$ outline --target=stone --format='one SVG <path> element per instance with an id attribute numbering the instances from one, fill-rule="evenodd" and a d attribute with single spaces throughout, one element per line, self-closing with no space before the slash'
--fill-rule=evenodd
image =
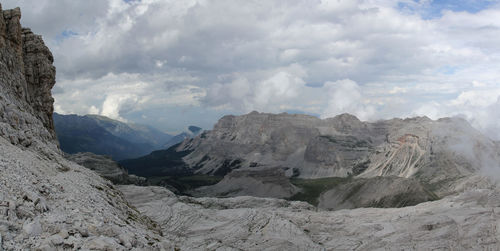
<path id="1" fill-rule="evenodd" d="M 85 249 L 94 250 L 115 250 L 119 249 L 120 245 L 113 239 L 108 237 L 100 236 L 91 240 L 85 244 L 84 244 L 83 248 Z"/>
<path id="2" fill-rule="evenodd" d="M 37 236 L 41 234 L 43 230 L 40 222 L 39 219 L 34 219 L 33 221 L 29 222 L 28 221 L 23 224 L 23 229 L 24 233 L 31 237 Z"/>
<path id="3" fill-rule="evenodd" d="M 67 239 L 69 236 L 69 234 L 67 230 L 65 229 L 61 229 L 61 231 L 57 234 L 63 238 L 61 239 Z"/>
<path id="4" fill-rule="evenodd" d="M 120 244 L 128 248 L 130 248 L 132 247 L 133 239 L 134 239 L 133 236 L 126 234 L 123 233 L 118 235 L 118 238 L 120 242 Z"/>
<path id="5" fill-rule="evenodd" d="M 64 240 L 64 238 L 60 236 L 62 235 L 56 234 L 54 235 L 50 237 L 49 236 L 50 241 L 52 244 L 57 246 L 63 244 Z"/>

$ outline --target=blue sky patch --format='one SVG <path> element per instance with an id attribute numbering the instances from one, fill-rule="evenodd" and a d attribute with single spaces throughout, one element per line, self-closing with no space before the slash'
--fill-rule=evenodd
<path id="1" fill-rule="evenodd" d="M 68 29 L 65 30 L 56 36 L 56 40 L 58 43 L 70 37 L 77 36 L 78 34 L 78 33 Z"/>
<path id="2" fill-rule="evenodd" d="M 410 1 L 404 1 L 398 2 L 397 8 L 402 12 L 412 14 L 418 13 L 425 19 L 429 19 L 440 18 L 443 12 L 447 10 L 455 12 L 463 12 L 476 13 L 480 11 L 488 8 L 494 4 L 498 3 L 498 0 L 465 0 L 461 1 L 451 0 L 432 0 L 428 1 L 416 0 Z"/>

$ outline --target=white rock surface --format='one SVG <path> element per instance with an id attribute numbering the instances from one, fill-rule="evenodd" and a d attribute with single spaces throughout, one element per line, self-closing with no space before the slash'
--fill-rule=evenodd
<path id="1" fill-rule="evenodd" d="M 121 186 L 120 190 L 124 193 L 127 199 L 143 213 L 158 222 L 162 228 L 164 236 L 170 239 L 172 245 L 183 250 L 498 250 L 500 234 L 498 227 L 500 223 L 500 201 L 499 190 L 483 189 L 471 189 L 457 196 L 447 197 L 442 200 L 424 203 L 411 207 L 387 209 L 362 208 L 362 209 L 331 211 L 316 211 L 305 203 L 291 202 L 275 199 L 260 199 L 249 197 L 238 197 L 225 199 L 177 197 L 166 189 L 158 187 Z"/>
<path id="2" fill-rule="evenodd" d="M 3 199 L 0 203 L 0 208 L 4 213 L 0 215 L 0 233 L 3 238 L 3 247 L 7 250 L 35 249 L 46 244 L 51 247 L 77 249 L 85 245 L 89 242 L 95 243 L 98 237 L 104 238 L 109 245 L 111 238 L 119 245 L 121 249 L 125 249 L 125 245 L 120 245 L 119 234 L 127 234 L 136 240 L 130 248 L 157 250 L 161 248 L 156 240 L 161 238 L 155 230 L 154 225 L 128 205 L 119 191 L 115 190 L 110 182 L 105 180 L 92 171 L 67 160 L 55 153 L 51 155 L 44 155 L 28 150 L 24 150 L 12 145 L 0 136 L 0 190 L 3 194 Z M 47 204 L 44 210 L 38 209 L 39 198 L 43 198 Z M 62 245 L 59 238 L 54 239 L 53 235 L 59 235 L 64 241 Z"/>

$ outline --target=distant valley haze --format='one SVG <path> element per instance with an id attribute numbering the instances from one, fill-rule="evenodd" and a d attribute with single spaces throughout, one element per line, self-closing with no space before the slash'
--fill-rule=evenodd
<path id="1" fill-rule="evenodd" d="M 465 118 L 476 128 L 495 139 L 500 139 L 500 83 L 500 43 L 498 34 L 500 7 L 498 1 L 402 0 L 381 1 L 377 0 L 344 1 L 332 0 L 302 1 L 234 1 L 221 0 L 201 1 L 193 0 L 181 1 L 101 0 L 79 1 L 51 0 L 30 1 L 24 0 L 2 0 L 4 10 L 19 6 L 23 10 L 22 25 L 31 28 L 41 35 L 54 55 L 57 72 L 56 84 L 52 91 L 55 101 L 54 110 L 60 114 L 97 114 L 124 122 L 151 125 L 164 132 L 182 132 L 189 124 L 211 129 L 218 119 L 227 114 L 241 115 L 253 111 L 277 113 L 285 112 L 309 114 L 324 118 L 350 112 L 365 122 L 400 117 L 427 116 L 432 119 L 453 116 Z"/>

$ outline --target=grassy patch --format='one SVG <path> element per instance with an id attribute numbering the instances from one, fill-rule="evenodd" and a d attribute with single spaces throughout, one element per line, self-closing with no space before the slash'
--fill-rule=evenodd
<path id="1" fill-rule="evenodd" d="M 289 198 L 289 200 L 293 200 L 304 201 L 309 203 L 315 206 L 317 206 L 319 202 L 318 199 L 321 194 L 322 193 L 348 181 L 353 180 L 347 176 L 347 178 L 343 177 L 328 177 L 330 178 L 308 179 L 300 179 L 296 178 L 290 179 L 291 183 L 298 187 L 302 189 L 302 191 Z"/>

